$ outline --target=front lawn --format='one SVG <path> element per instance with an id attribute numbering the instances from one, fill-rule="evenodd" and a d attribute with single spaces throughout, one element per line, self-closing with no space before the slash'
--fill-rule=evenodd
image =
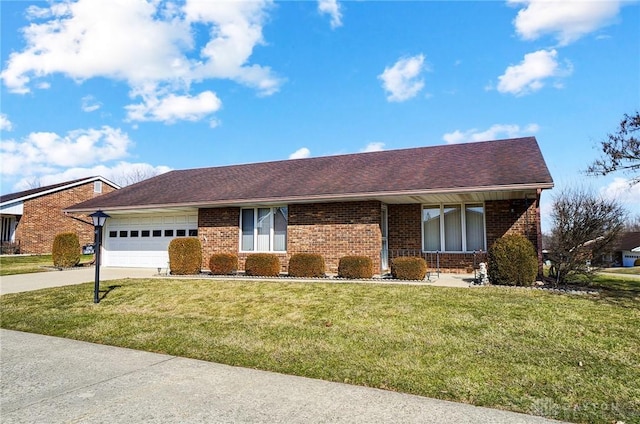
<path id="1" fill-rule="evenodd" d="M 27 256 L 15 255 L 8 255 L 6 256 L 0 256 L 0 276 L 41 272 L 48 271 L 47 267 L 53 267 L 52 255 L 31 255 Z M 80 264 L 85 264 L 91 262 L 93 259 L 93 255 L 82 255 L 81 258 Z"/>
<path id="2" fill-rule="evenodd" d="M 161 279 L 129 279 L 102 283 L 108 292 L 100 304 L 92 304 L 92 283 L 0 296 L 2 328 L 33 332 L 321 379 L 356 384 L 585 423 L 640 422 L 640 282 L 600 294 L 571 296 L 536 290 L 495 287 L 465 289 L 374 284 L 306 283 Z"/>

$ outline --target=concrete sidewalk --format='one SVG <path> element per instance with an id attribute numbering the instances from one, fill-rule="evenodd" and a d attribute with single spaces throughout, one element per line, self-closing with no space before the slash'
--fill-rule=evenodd
<path id="1" fill-rule="evenodd" d="M 558 422 L 537 417 L 381 390 L 273 373 L 65 339 L 4 330 L 0 330 L 0 363 L 2 374 L 0 386 L 0 415 L 3 424 L 16 423 L 265 423 L 490 423 L 508 423 L 537 424 Z"/>

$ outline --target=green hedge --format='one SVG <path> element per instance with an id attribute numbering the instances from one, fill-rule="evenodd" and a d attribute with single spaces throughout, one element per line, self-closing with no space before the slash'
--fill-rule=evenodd
<path id="1" fill-rule="evenodd" d="M 71 232 L 57 234 L 56 236 L 55 236 L 52 249 L 52 256 L 54 267 L 67 268 L 74 267 L 79 264 L 81 256 L 81 248 L 79 242 L 78 234 Z"/>
<path id="2" fill-rule="evenodd" d="M 338 268 L 338 277 L 352 279 L 370 279 L 373 275 L 373 262 L 370 257 L 362 256 L 347 256 L 340 258 Z"/>
<path id="3" fill-rule="evenodd" d="M 398 257 L 391 260 L 391 273 L 394 279 L 409 280 L 424 280 L 427 272 L 427 263 L 422 257 Z"/>
<path id="4" fill-rule="evenodd" d="M 259 253 L 248 255 L 245 264 L 245 274 L 249 276 L 279 276 L 281 267 L 279 258 L 275 254 Z"/>
<path id="5" fill-rule="evenodd" d="M 196 275 L 200 273 L 202 264 L 202 250 L 200 240 L 197 238 L 182 237 L 173 239 L 170 243 L 168 248 L 169 258 L 169 262 L 171 274 L 178 275 Z"/>
<path id="6" fill-rule="evenodd" d="M 238 269 L 238 255 L 230 253 L 215 253 L 210 257 L 209 264 L 209 268 L 212 274 L 217 275 L 227 275 L 232 273 Z"/>
<path id="7" fill-rule="evenodd" d="M 288 274 L 292 277 L 325 277 L 325 262 L 323 257 L 319 254 L 305 253 L 297 253 L 292 255 L 289 261 L 288 268 Z"/>
<path id="8" fill-rule="evenodd" d="M 533 245 L 528 239 L 521 235 L 507 235 L 496 240 L 490 248 L 488 252 L 488 276 L 491 283 L 502 285 L 531 286 L 535 282 L 538 271 L 538 263 L 536 251 Z"/>

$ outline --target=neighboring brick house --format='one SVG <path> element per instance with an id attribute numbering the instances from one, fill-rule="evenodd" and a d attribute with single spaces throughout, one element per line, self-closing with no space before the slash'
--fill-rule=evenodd
<path id="1" fill-rule="evenodd" d="M 117 190 L 119 186 L 99 176 L 95 176 L 32 189 L 24 191 L 0 196 L 0 207 L 1 229 L 3 252 L 38 254 L 50 253 L 56 234 L 64 232 L 74 232 L 78 234 L 81 244 L 93 243 L 94 232 L 91 220 L 84 215 L 68 216 L 62 210 L 73 205 L 96 197 Z M 86 223 L 77 220 L 82 218 Z"/>
<path id="2" fill-rule="evenodd" d="M 389 258 L 402 255 L 420 255 L 426 258 L 430 267 L 453 271 L 464 270 L 483 257 L 488 247 L 498 238 L 509 233 L 525 234 L 538 250 L 541 264 L 541 237 L 539 203 L 542 190 L 553 188 L 553 181 L 534 137 L 301 159 L 209 168 L 173 171 L 69 208 L 69 212 L 88 213 L 100 209 L 113 216 L 106 223 L 103 256 L 105 266 L 167 267 L 167 245 L 173 237 L 198 236 L 202 243 L 205 269 L 212 252 L 238 253 L 242 265 L 247 255 L 254 252 L 270 252 L 281 256 L 284 272 L 291 254 L 302 252 L 323 254 L 329 272 L 336 272 L 339 258 L 346 255 L 370 256 L 379 270 L 388 270 Z"/>

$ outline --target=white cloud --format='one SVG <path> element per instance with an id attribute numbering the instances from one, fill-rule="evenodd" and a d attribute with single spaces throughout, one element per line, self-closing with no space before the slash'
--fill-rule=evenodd
<path id="1" fill-rule="evenodd" d="M 638 210 L 640 207 L 640 184 L 630 185 L 628 180 L 617 176 L 610 184 L 600 189 L 600 194 L 607 199 L 615 199 L 628 206 L 634 206 L 634 210 Z"/>
<path id="2" fill-rule="evenodd" d="M 99 165 L 92 167 L 76 167 L 67 169 L 61 172 L 57 172 L 39 175 L 32 175 L 22 178 L 12 187 L 16 191 L 24 190 L 30 188 L 30 183 L 35 179 L 43 186 L 67 181 L 95 176 L 101 176 L 113 182 L 122 186 L 126 185 L 129 177 L 137 175 L 144 175 L 149 176 L 158 175 L 173 170 L 166 166 L 155 166 L 145 163 L 139 163 L 119 162 L 113 166 Z"/>
<path id="3" fill-rule="evenodd" d="M 311 153 L 309 149 L 305 147 L 302 147 L 293 153 L 289 155 L 289 159 L 299 159 L 306 158 L 310 157 Z"/>
<path id="4" fill-rule="evenodd" d="M 547 0 L 509 0 L 509 4 L 524 5 L 515 18 L 514 23 L 517 32 L 524 40 L 534 40 L 546 34 L 554 34 L 560 45 L 567 45 L 588 34 L 611 23 L 618 14 L 622 2 L 615 0 L 598 0 L 594 1 L 576 0 L 551 1 Z"/>
<path id="5" fill-rule="evenodd" d="M 385 143 L 381 142 L 370 142 L 363 150 L 362 148 L 361 152 L 372 152 L 383 151 L 384 149 Z"/>
<path id="6" fill-rule="evenodd" d="M 525 55 L 523 60 L 520 64 L 509 66 L 503 75 L 498 78 L 497 90 L 502 93 L 509 93 L 518 96 L 525 95 L 540 90 L 544 85 L 545 80 L 552 77 L 559 78 L 567 76 L 572 73 L 572 65 L 567 61 L 565 67 L 560 66 L 557 60 L 557 52 L 554 48 L 553 50 L 541 50 L 531 53 Z M 560 83 L 554 83 L 554 87 L 561 87 Z"/>
<path id="7" fill-rule="evenodd" d="M 496 124 L 485 130 L 472 129 L 464 131 L 457 130 L 443 135 L 443 140 L 448 144 L 454 144 L 468 142 L 472 142 L 494 140 L 504 138 L 515 138 L 534 134 L 539 131 L 539 125 L 535 124 L 529 124 L 522 128 L 518 125 L 510 124 Z"/>
<path id="8" fill-rule="evenodd" d="M 131 89 L 132 98 L 142 94 L 158 97 L 177 96 L 170 101 L 190 98 L 189 91 L 192 83 L 212 79 L 229 79 L 256 89 L 261 96 L 276 93 L 283 81 L 274 75 L 269 67 L 248 63 L 254 48 L 263 43 L 262 30 L 271 0 L 228 2 L 187 0 L 181 8 L 170 2 L 118 0 L 108 1 L 78 0 L 73 2 L 55 3 L 47 8 L 29 8 L 30 17 L 39 19 L 22 29 L 26 45 L 23 50 L 11 53 L 0 76 L 7 88 L 14 93 L 28 93 L 44 77 L 59 73 L 78 82 L 97 77 L 102 77 L 126 82 Z M 182 119 L 180 113 L 148 112 L 139 115 L 152 120 L 164 113 L 171 119 Z M 202 28 L 209 40 L 200 51 L 194 49 L 196 36 L 203 36 Z M 194 114 L 185 113 L 186 119 L 193 119 Z M 201 119 L 204 114 L 195 113 Z"/>
<path id="9" fill-rule="evenodd" d="M 183 120 L 196 121 L 220 109 L 222 103 L 218 97 L 212 91 L 205 91 L 194 97 L 188 95 L 184 96 L 179 96 L 174 94 L 170 94 L 163 98 L 159 98 L 153 94 L 143 96 L 143 103 L 126 106 L 128 120 L 133 121 L 160 121 L 168 123 L 172 123 L 178 120 Z"/>
<path id="10" fill-rule="evenodd" d="M 332 28 L 336 28 L 342 26 L 342 17 L 341 8 L 337 1 L 338 0 L 318 0 L 318 9 L 321 14 L 328 14 L 331 18 L 330 24 Z"/>
<path id="11" fill-rule="evenodd" d="M 81 107 L 84 112 L 92 112 L 98 110 L 103 105 L 95 99 L 92 95 L 89 95 L 82 98 L 82 103 Z"/>
<path id="12" fill-rule="evenodd" d="M 412 57 L 399 59 L 393 66 L 385 68 L 384 72 L 377 77 L 382 81 L 384 90 L 389 93 L 387 97 L 387 101 L 397 102 L 401 102 L 409 99 L 415 97 L 424 86 L 424 81 L 420 78 L 420 74 L 426 69 L 424 62 L 425 57 L 422 53 Z"/>
<path id="13" fill-rule="evenodd" d="M 126 133 L 108 126 L 104 126 L 99 129 L 88 129 L 74 130 L 63 136 L 49 132 L 35 132 L 28 135 L 23 140 L 17 141 L 11 139 L 0 141 L 0 152 L 3 158 L 2 175 L 27 175 L 54 172 L 59 168 L 80 166 L 120 159 L 126 156 L 128 148 L 133 144 Z"/>
<path id="14" fill-rule="evenodd" d="M 0 113 L 0 130 L 3 131 L 10 131 L 13 129 L 13 125 L 6 114 L 2 113 Z"/>

